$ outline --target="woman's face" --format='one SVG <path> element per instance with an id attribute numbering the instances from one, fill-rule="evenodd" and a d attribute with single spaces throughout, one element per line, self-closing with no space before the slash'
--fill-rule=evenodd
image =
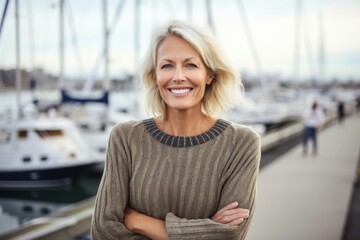
<path id="1" fill-rule="evenodd" d="M 160 44 L 157 51 L 156 80 L 162 98 L 165 102 L 168 108 L 181 111 L 196 108 L 201 109 L 201 104 L 205 91 L 206 84 L 211 84 L 211 79 L 207 73 L 206 68 L 199 54 L 188 42 L 181 38 L 174 36 L 170 36 L 163 40 Z"/>

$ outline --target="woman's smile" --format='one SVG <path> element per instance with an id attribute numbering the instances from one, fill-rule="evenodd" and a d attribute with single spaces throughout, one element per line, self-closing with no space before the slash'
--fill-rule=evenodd
<path id="1" fill-rule="evenodd" d="M 192 91 L 192 88 L 169 88 L 169 91 L 175 96 L 185 96 Z"/>

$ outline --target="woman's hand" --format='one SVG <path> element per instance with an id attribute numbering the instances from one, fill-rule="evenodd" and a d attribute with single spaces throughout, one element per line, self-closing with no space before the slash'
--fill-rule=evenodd
<path id="1" fill-rule="evenodd" d="M 124 214 L 124 218 L 123 222 L 126 228 L 134 233 L 140 234 L 147 237 L 147 238 L 159 240 L 166 240 L 168 239 L 165 222 L 159 219 L 154 218 L 141 213 L 135 210 L 128 207 L 125 210 Z"/>
<path id="2" fill-rule="evenodd" d="M 128 207 L 125 209 L 124 216 L 124 224 L 126 228 L 133 232 L 137 232 L 135 231 L 139 228 L 135 225 L 140 222 L 142 214 L 135 210 Z"/>
<path id="3" fill-rule="evenodd" d="M 236 226 L 240 225 L 243 221 L 249 217 L 249 211 L 248 209 L 238 208 L 238 202 L 234 202 L 230 204 L 219 210 L 211 219 L 212 221 L 230 226 Z"/>

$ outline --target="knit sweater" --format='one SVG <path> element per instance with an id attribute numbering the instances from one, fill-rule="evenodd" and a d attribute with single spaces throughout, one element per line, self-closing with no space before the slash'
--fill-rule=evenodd
<path id="1" fill-rule="evenodd" d="M 202 134 L 191 137 L 171 136 L 160 130 L 155 123 L 154 119 L 149 119 L 142 121 L 135 121 L 119 124 L 112 130 L 109 140 L 104 171 L 97 195 L 91 229 L 92 239 L 148 239 L 143 236 L 129 231 L 123 223 L 124 211 L 127 206 L 149 216 L 160 219 L 165 221 L 169 239 L 245 239 L 254 211 L 256 192 L 256 186 L 260 157 L 260 145 L 259 136 L 250 128 L 219 119 L 210 130 Z M 238 207 L 250 210 L 250 217 L 236 227 L 232 227 L 214 222 L 210 219 L 218 210 L 235 201 L 239 203 Z"/>

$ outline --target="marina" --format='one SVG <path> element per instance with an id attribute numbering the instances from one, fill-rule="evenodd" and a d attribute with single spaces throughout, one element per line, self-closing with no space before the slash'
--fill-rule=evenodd
<path id="1" fill-rule="evenodd" d="M 263 155 L 261 163 L 258 196 L 258 205 L 248 239 L 263 239 L 265 235 L 271 239 L 303 239 L 305 233 L 308 239 L 356 239 L 359 220 L 359 216 L 354 212 L 359 203 L 351 201 L 354 194 L 358 191 L 355 184 L 358 177 L 359 152 L 360 138 L 351 132 L 360 130 L 359 112 L 348 117 L 343 125 L 339 125 L 333 118 L 321 132 L 319 138 L 319 155 L 315 157 L 310 156 L 306 157 L 302 156 L 298 133 L 289 138 L 277 147 L 263 145 Z M 87 238 L 93 209 L 94 197 L 102 174 L 94 172 L 68 185 L 58 188 L 26 191 L 0 190 L 2 211 L 0 226 L 4 231 L 4 225 L 11 223 L 8 219 L 15 218 L 18 224 L 14 230 L 1 237 L 5 239 L 70 239 Z M 313 228 L 318 222 L 322 222 L 321 226 Z M 263 136 L 262 140 L 264 144 L 267 138 Z M 329 219 L 329 221 L 320 221 L 320 219 Z"/>
<path id="2" fill-rule="evenodd" d="M 104 168 L 110 132 L 119 123 L 150 118 L 145 109 L 145 93 L 140 89 L 139 62 L 150 39 L 150 30 L 161 23 L 173 19 L 185 19 L 207 28 L 222 42 L 242 80 L 245 90 L 242 101 L 220 118 L 250 127 L 261 137 L 261 156 L 256 209 L 246 240 L 300 240 L 305 239 L 328 240 L 360 240 L 360 151 L 360 85 L 358 67 L 358 48 L 349 39 L 356 39 L 358 31 L 345 31 L 344 25 L 352 26 L 346 19 L 358 19 L 359 4 L 340 3 L 334 0 L 328 5 L 302 0 L 293 0 L 291 6 L 276 0 L 270 4 L 263 1 L 202 1 L 176 0 L 163 3 L 159 0 L 123 0 L 75 1 L 59 0 L 40 3 L 4 0 L 0 2 L 2 16 L 0 28 L 0 239 L 49 239 L 89 240 L 95 199 Z M 318 152 L 307 153 L 303 146 L 307 110 L 316 103 L 321 114 L 318 130 Z"/>

